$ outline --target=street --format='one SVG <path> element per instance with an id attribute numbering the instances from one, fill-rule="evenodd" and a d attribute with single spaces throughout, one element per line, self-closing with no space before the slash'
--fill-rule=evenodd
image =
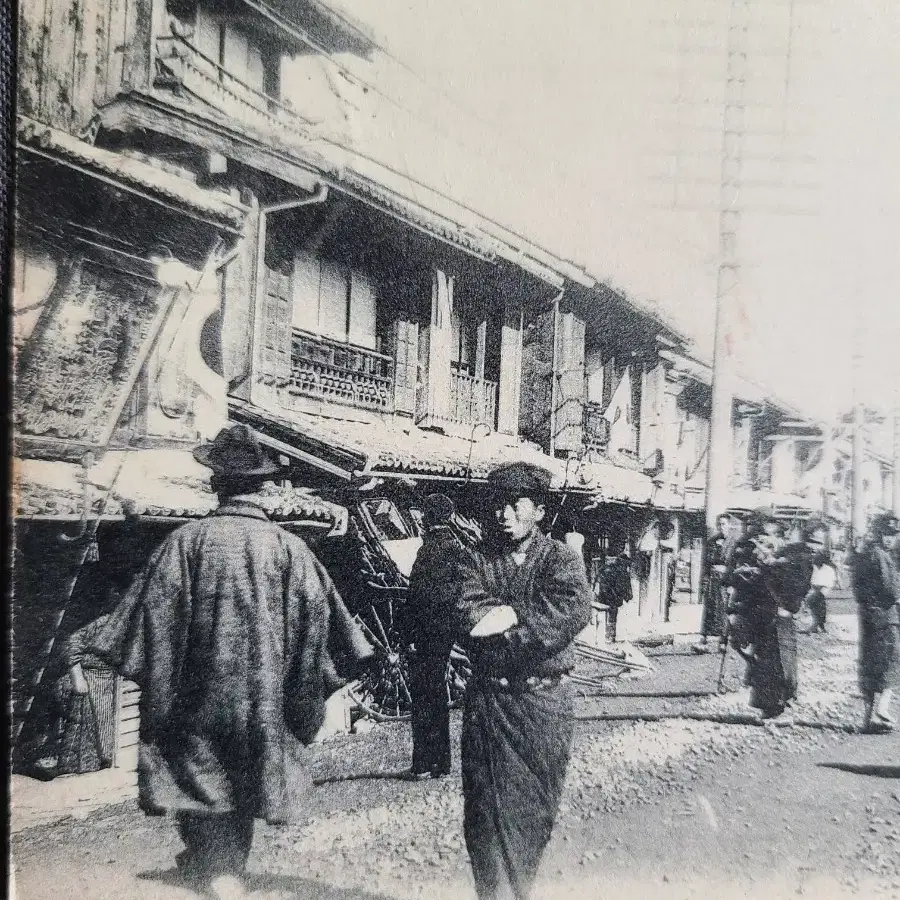
<path id="1" fill-rule="evenodd" d="M 649 651 L 657 670 L 648 678 L 611 682 L 607 694 L 579 699 L 579 729 L 560 817 L 543 865 L 537 897 L 687 897 L 900 896 L 900 782 L 887 777 L 900 762 L 900 738 L 850 734 L 846 726 L 860 724 L 860 702 L 855 696 L 856 625 L 850 601 L 841 601 L 825 636 L 801 636 L 801 694 L 794 711 L 798 727 L 731 725 L 702 719 L 745 712 L 739 661 L 730 654 L 726 674 L 727 694 L 702 697 L 638 697 L 633 695 L 714 692 L 720 661 L 718 654 L 695 656 L 684 643 Z M 365 899 L 474 897 L 461 831 L 462 805 L 458 772 L 443 781 L 410 784 L 395 777 L 408 765 L 410 746 L 408 725 L 384 725 L 367 734 L 343 736 L 310 750 L 310 765 L 316 784 L 309 797 L 309 821 L 285 829 L 258 825 L 251 862 L 253 898 Z M 174 873 L 174 856 L 182 847 L 170 822 L 143 816 L 132 802 L 13 837 L 18 898 L 28 900 L 55 896 L 64 883 L 70 896 L 93 900 L 132 898 L 179 900 L 195 896 Z M 639 715 L 658 716 L 660 721 L 605 721 L 596 719 Z"/>

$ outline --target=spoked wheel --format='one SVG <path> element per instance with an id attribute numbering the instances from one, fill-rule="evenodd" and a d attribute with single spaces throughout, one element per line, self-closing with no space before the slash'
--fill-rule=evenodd
<path id="1" fill-rule="evenodd" d="M 471 664 L 465 652 L 457 643 L 453 645 L 448 663 L 446 677 L 448 705 L 452 708 L 456 708 L 461 705 L 468 681 L 471 676 Z"/>
<path id="2" fill-rule="evenodd" d="M 377 604 L 371 604 L 367 610 L 354 617 L 375 649 L 375 656 L 364 674 L 350 689 L 350 696 L 364 712 L 377 721 L 402 721 L 409 718 L 412 701 L 409 686 L 409 673 L 405 647 L 395 623 L 393 599 L 387 599 Z"/>

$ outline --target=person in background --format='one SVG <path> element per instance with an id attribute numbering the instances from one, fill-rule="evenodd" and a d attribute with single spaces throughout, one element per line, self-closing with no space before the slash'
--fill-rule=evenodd
<path id="1" fill-rule="evenodd" d="M 811 581 L 811 587 L 805 601 L 811 620 L 807 633 L 822 633 L 826 632 L 827 610 L 827 600 L 837 581 L 837 575 L 836 568 L 829 555 L 825 550 L 825 542 L 820 530 L 811 535 L 810 546 L 814 553 L 813 560 L 813 571 Z"/>
<path id="2" fill-rule="evenodd" d="M 732 561 L 735 542 L 730 516 L 722 514 L 717 519 L 716 532 L 707 542 L 704 560 L 703 603 L 700 639 L 691 649 L 696 653 L 707 653 L 710 649 L 708 642 L 709 637 L 716 637 L 721 652 L 725 649 L 727 591 L 726 577 Z"/>
<path id="3" fill-rule="evenodd" d="M 325 699 L 338 650 L 363 652 L 368 645 L 358 632 L 341 647 L 332 647 L 332 612 L 343 606 L 328 575 L 302 539 L 271 523 L 254 496 L 279 470 L 248 427 L 236 424 L 194 451 L 195 458 L 213 471 L 211 482 L 220 504 L 213 514 L 175 529 L 158 547 L 93 642 L 91 650 L 140 686 L 139 803 L 148 815 L 174 814 L 186 849 L 176 858 L 182 875 L 219 899 L 245 897 L 243 877 L 257 817 L 274 824 L 295 821 L 303 812 L 302 795 L 309 783 L 300 748 L 314 739 L 324 719 Z"/>
<path id="4" fill-rule="evenodd" d="M 892 514 L 885 513 L 878 516 L 872 523 L 870 536 L 854 554 L 851 560 L 852 584 L 859 611 L 859 683 L 865 706 L 864 729 L 870 733 L 885 733 L 894 730 L 895 721 L 890 712 L 891 699 L 900 673 L 900 616 L 897 611 L 900 600 L 900 538 L 900 523 Z"/>
<path id="5" fill-rule="evenodd" d="M 574 733 L 573 701 L 566 675 L 574 666 L 574 638 L 590 623 L 591 601 L 583 559 L 572 548 L 542 533 L 552 474 L 526 463 L 512 463 L 492 471 L 486 481 L 499 532 L 497 544 L 466 564 L 458 609 L 461 630 L 468 635 L 473 670 L 466 692 L 462 742 L 464 833 L 478 895 L 481 900 L 529 899 L 542 856 L 552 832 L 562 794 Z"/>
<path id="6" fill-rule="evenodd" d="M 413 753 L 410 775 L 415 778 L 441 777 L 450 773 L 451 759 L 448 698 L 446 680 L 448 664 L 455 637 L 455 610 L 460 589 L 461 565 L 467 553 L 449 526 L 455 510 L 453 502 L 444 494 L 432 494 L 425 498 L 423 511 L 424 539 L 410 573 L 408 604 L 408 631 L 413 641 L 410 664 L 412 711 L 412 731 Z"/>
<path id="7" fill-rule="evenodd" d="M 631 601 L 633 597 L 633 591 L 631 577 L 631 559 L 624 550 L 603 570 L 598 585 L 598 601 L 608 606 L 606 621 L 606 640 L 610 643 L 615 643 L 617 638 L 617 621 L 620 608 L 626 603 Z"/>
<path id="8" fill-rule="evenodd" d="M 112 766 L 116 740 L 115 727 L 117 693 L 115 672 L 106 663 L 89 650 L 90 645 L 109 620 L 109 614 L 105 614 L 75 631 L 66 641 L 61 654 L 67 672 L 55 685 L 56 697 L 63 710 L 63 722 L 58 744 L 56 775 L 89 773 Z"/>

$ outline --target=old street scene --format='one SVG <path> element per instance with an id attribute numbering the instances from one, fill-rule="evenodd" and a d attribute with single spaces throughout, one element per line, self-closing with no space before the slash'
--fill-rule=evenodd
<path id="1" fill-rule="evenodd" d="M 10 316 L 13 345 L 11 895 L 22 900 L 229 897 L 331 900 L 900 896 L 900 355 L 897 47 L 900 12 L 874 0 L 696 0 L 623 4 L 350 0 L 33 0 L 19 4 Z"/>

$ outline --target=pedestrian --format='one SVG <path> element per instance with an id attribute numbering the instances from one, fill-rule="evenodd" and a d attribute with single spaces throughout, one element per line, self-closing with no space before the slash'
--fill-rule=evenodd
<path id="1" fill-rule="evenodd" d="M 407 625 L 412 644 L 410 659 L 410 681 L 413 754 L 410 775 L 414 778 L 440 777 L 450 774 L 451 764 L 449 701 L 447 689 L 447 670 L 455 636 L 455 612 L 461 585 L 461 565 L 467 553 L 449 525 L 455 512 L 453 501 L 443 494 L 430 494 L 425 500 L 423 507 L 424 539 L 411 570 L 407 608 Z"/>
<path id="2" fill-rule="evenodd" d="M 541 532 L 552 478 L 546 470 L 524 463 L 510 463 L 492 471 L 487 485 L 499 532 L 497 546 L 489 548 L 466 566 L 459 606 L 460 619 L 465 632 L 471 634 L 470 653 L 473 668 L 465 699 L 462 745 L 465 839 L 480 900 L 530 897 L 542 855 L 549 840 L 561 798 L 574 735 L 573 701 L 566 675 L 574 667 L 574 638 L 590 623 L 591 603 L 583 560 L 573 549 Z"/>
<path id="3" fill-rule="evenodd" d="M 94 638 L 101 633 L 109 619 L 109 614 L 105 614 L 74 631 L 64 643 L 61 655 L 67 673 L 58 679 L 54 687 L 54 694 L 62 713 L 62 718 L 58 744 L 56 775 L 84 774 L 112 766 L 115 740 L 116 679 L 114 670 L 89 649 Z"/>
<path id="4" fill-rule="evenodd" d="M 631 577 L 631 561 L 626 551 L 622 551 L 603 571 L 598 586 L 598 600 L 608 607 L 606 619 L 606 639 L 608 643 L 615 643 L 617 638 L 617 620 L 620 608 L 626 603 L 631 601 L 633 597 L 633 591 Z"/>
<path id="5" fill-rule="evenodd" d="M 302 540 L 269 521 L 253 494 L 279 471 L 248 427 L 236 424 L 194 451 L 195 458 L 213 471 L 211 482 L 220 504 L 208 517 L 180 526 L 158 546 L 94 643 L 93 649 L 141 687 L 139 797 L 141 808 L 151 815 L 174 814 L 185 849 L 176 859 L 182 875 L 218 898 L 245 896 L 242 879 L 251 845 L 255 818 L 286 824 L 302 813 L 302 794 L 310 779 L 301 760 L 301 746 L 314 738 L 324 717 L 325 696 L 337 651 L 362 653 L 367 644 L 359 633 L 342 647 L 333 647 L 329 625 L 332 610 L 343 607 L 328 575 Z"/>
<path id="6" fill-rule="evenodd" d="M 707 541 L 703 564 L 704 577 L 703 582 L 703 599 L 700 640 L 691 647 L 694 652 L 700 654 L 709 652 L 710 648 L 708 641 L 711 636 L 717 638 L 720 651 L 725 651 L 727 615 L 726 609 L 728 588 L 726 582 L 726 577 L 732 561 L 734 548 L 736 543 L 730 516 L 723 514 L 716 519 L 716 530 L 712 537 Z"/>
<path id="7" fill-rule="evenodd" d="M 812 552 L 806 543 L 807 535 L 802 535 L 802 540 L 786 545 L 766 512 L 757 512 L 749 520 L 747 538 L 736 547 L 733 583 L 735 587 L 734 610 L 741 626 L 735 630 L 743 644 L 741 651 L 748 664 L 746 683 L 750 686 L 750 706 L 759 709 L 764 720 L 780 717 L 797 694 L 798 681 L 796 616 L 809 589 L 812 573 Z"/>
<path id="8" fill-rule="evenodd" d="M 810 616 L 810 625 L 806 633 L 822 633 L 826 632 L 827 612 L 827 599 L 835 585 L 837 580 L 836 568 L 829 555 L 825 550 L 825 542 L 820 532 L 815 532 L 811 538 L 810 547 L 814 551 L 813 564 L 813 570 L 810 590 L 804 602 Z"/>
<path id="9" fill-rule="evenodd" d="M 894 729 L 895 721 L 890 712 L 890 704 L 900 671 L 900 616 L 897 611 L 900 598 L 900 548 L 898 544 L 900 525 L 895 517 L 887 513 L 876 516 L 870 531 L 870 537 L 854 555 L 851 561 L 852 582 L 859 613 L 859 682 L 865 705 L 865 730 L 871 733 L 885 733 Z"/>

